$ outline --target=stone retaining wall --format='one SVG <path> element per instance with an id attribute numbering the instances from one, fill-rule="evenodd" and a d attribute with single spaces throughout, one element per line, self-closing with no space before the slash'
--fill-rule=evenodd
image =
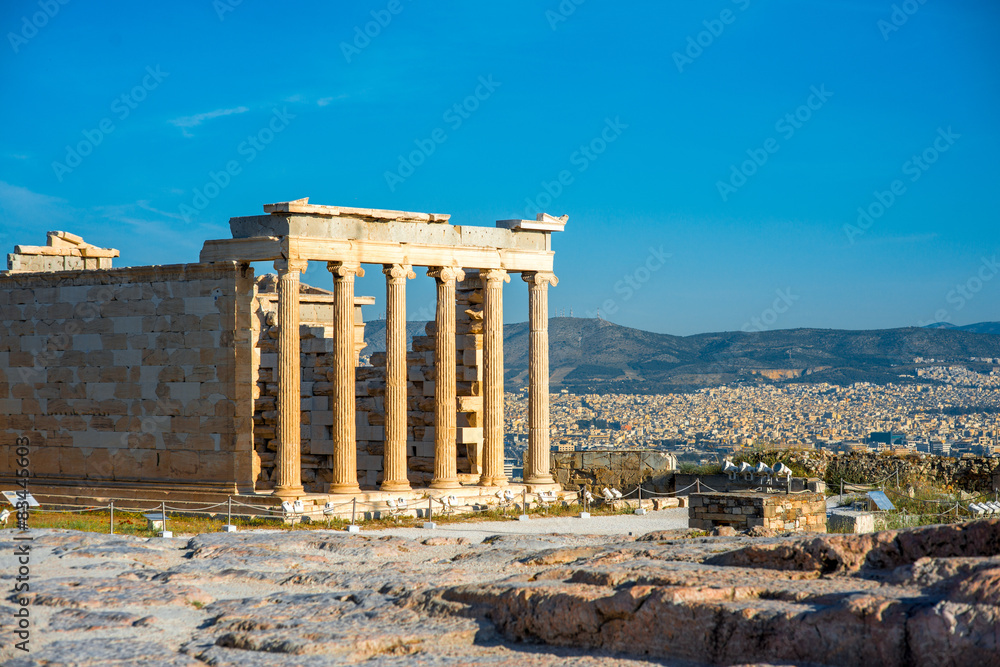
<path id="1" fill-rule="evenodd" d="M 926 454 L 916 454 L 900 456 L 872 452 L 860 451 L 838 455 L 823 451 L 813 450 L 809 451 L 792 451 L 782 460 L 801 466 L 812 476 L 824 478 L 828 484 L 835 485 L 841 477 L 852 483 L 872 483 L 890 476 L 899 470 L 899 480 L 902 485 L 926 483 L 977 493 L 989 493 L 1000 487 L 1000 458 L 973 457 L 960 459 Z M 893 476 L 891 483 L 896 483 Z"/>
<path id="2" fill-rule="evenodd" d="M 736 492 L 719 494 L 709 493 L 698 493 L 690 495 L 689 527 L 708 531 L 717 526 L 730 526 L 737 530 L 747 530 L 758 527 L 779 532 L 826 532 L 826 503 L 822 493 L 806 493 L 791 495 Z"/>

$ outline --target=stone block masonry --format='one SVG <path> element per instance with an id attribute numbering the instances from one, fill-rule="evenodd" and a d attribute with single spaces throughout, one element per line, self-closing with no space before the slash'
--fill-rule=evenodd
<path id="1" fill-rule="evenodd" d="M 826 508 L 825 497 L 820 493 L 782 494 L 770 494 L 747 492 L 729 493 L 696 493 L 690 495 L 689 527 L 704 530 L 710 530 L 718 526 L 730 526 L 737 530 L 747 530 L 758 527 L 777 532 L 826 532 Z"/>
<path id="2" fill-rule="evenodd" d="M 0 400 L 8 409 L 0 410 L 0 482 L 12 481 L 15 437 L 28 436 L 35 446 L 31 459 L 34 486 L 85 485 L 104 488 L 145 484 L 229 492 L 252 491 L 255 463 L 252 446 L 251 321 L 252 271 L 240 269 L 235 262 L 35 273 L 15 272 L 0 275 L 0 356 L 8 361 L 0 370 Z"/>
<path id="3" fill-rule="evenodd" d="M 557 481 L 566 489 L 577 489 L 582 487 L 598 495 L 606 488 L 614 488 L 629 494 L 641 483 L 645 490 L 661 494 L 673 491 L 673 479 L 677 464 L 677 458 L 670 453 L 648 450 L 589 450 L 568 452 L 551 452 L 552 471 Z"/>
<path id="4" fill-rule="evenodd" d="M 15 252 L 7 256 L 8 272 L 32 272 L 104 269 L 112 269 L 112 258 L 120 256 L 117 249 L 101 248 L 85 242 L 81 237 L 64 231 L 49 231 L 47 235 L 47 244 L 43 246 L 33 246 L 19 245 L 15 247 Z"/>

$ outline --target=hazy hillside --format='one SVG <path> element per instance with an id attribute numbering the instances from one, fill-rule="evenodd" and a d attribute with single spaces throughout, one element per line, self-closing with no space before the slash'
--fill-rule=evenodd
<path id="1" fill-rule="evenodd" d="M 929 328 L 938 328 L 971 332 L 975 333 L 1000 334 L 1000 322 L 984 322 L 967 325 L 958 326 L 945 322 L 938 322 L 926 326 Z"/>
<path id="2" fill-rule="evenodd" d="M 962 328 L 914 328 L 862 331 L 803 329 L 756 332 L 723 332 L 680 337 L 628 328 L 599 319 L 555 318 L 550 319 L 550 363 L 552 387 L 576 391 L 654 393 L 692 389 L 736 381 L 789 380 L 836 383 L 905 381 L 899 375 L 913 373 L 915 357 L 968 362 L 969 357 L 1000 357 L 1000 335 L 970 332 Z M 509 389 L 526 385 L 528 328 L 525 322 L 505 326 L 505 359 Z M 384 350 L 384 321 L 372 321 L 366 327 L 366 339 L 369 343 L 363 354 Z M 410 335 L 423 334 L 424 322 L 411 322 L 408 327 Z M 990 324 L 1000 333 L 998 322 L 973 325 L 987 332 Z"/>

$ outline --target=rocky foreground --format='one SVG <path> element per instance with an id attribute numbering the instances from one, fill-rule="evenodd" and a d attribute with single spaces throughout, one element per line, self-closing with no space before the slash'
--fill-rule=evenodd
<path id="1" fill-rule="evenodd" d="M 15 570 L 13 531 L 0 531 L 6 597 L 1 610 L 3 640 L 0 659 L 10 666 L 208 665 L 250 667 L 277 665 L 441 665 L 480 664 L 555 665 L 734 664 L 1000 666 L 1000 519 L 859 536 L 835 535 L 808 538 L 690 537 L 688 531 L 655 532 L 637 539 L 579 535 L 497 536 L 475 545 L 456 538 L 429 537 L 420 541 L 371 533 L 359 535 L 320 531 L 207 534 L 187 539 L 155 540 L 64 531 L 33 531 L 30 591 L 31 633 L 29 654 L 13 648 L 11 578 Z"/>

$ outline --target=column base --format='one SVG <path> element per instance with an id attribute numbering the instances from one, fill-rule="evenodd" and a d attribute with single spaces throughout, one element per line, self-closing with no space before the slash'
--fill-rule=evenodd
<path id="1" fill-rule="evenodd" d="M 411 484 L 407 481 L 384 481 L 380 487 L 380 490 L 384 492 L 399 492 L 412 490 Z"/>
<path id="2" fill-rule="evenodd" d="M 300 485 L 296 486 L 290 486 L 284 487 L 278 486 L 274 488 L 273 493 L 274 496 L 285 499 L 293 499 L 305 495 L 304 487 Z"/>
<path id="3" fill-rule="evenodd" d="M 448 478 L 446 479 L 433 480 L 428 486 L 433 489 L 454 489 L 463 488 L 457 478 Z"/>
<path id="4" fill-rule="evenodd" d="M 333 494 L 360 494 L 362 489 L 356 484 L 329 484 L 328 493 Z"/>
<path id="5" fill-rule="evenodd" d="M 540 475 L 527 478 L 523 480 L 525 484 L 539 485 L 554 484 L 556 483 L 555 479 L 550 475 Z"/>
<path id="6" fill-rule="evenodd" d="M 489 487 L 503 487 L 508 485 L 509 483 L 506 477 L 489 477 L 484 475 L 480 478 L 479 483 L 480 486 Z"/>

